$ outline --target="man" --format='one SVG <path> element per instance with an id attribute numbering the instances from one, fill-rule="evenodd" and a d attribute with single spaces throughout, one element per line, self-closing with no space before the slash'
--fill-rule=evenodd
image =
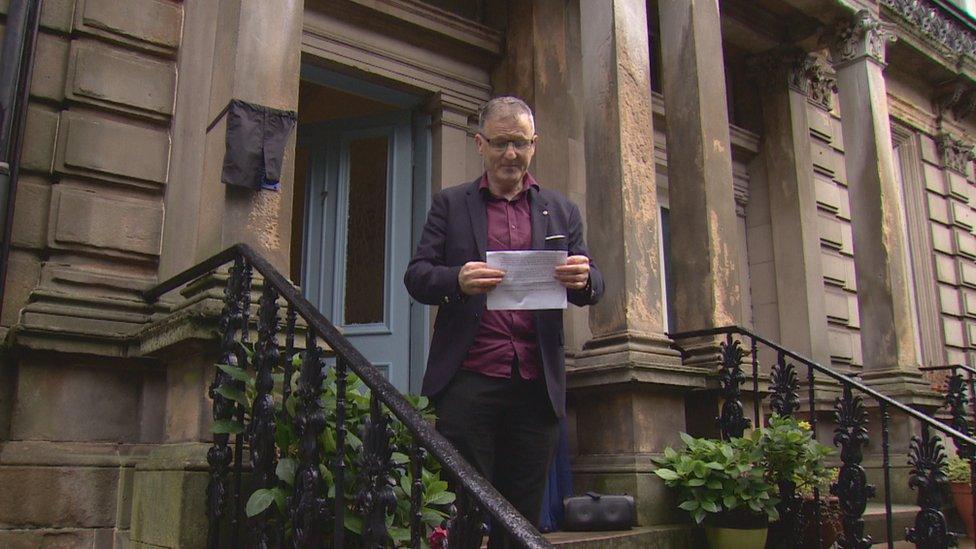
<path id="1" fill-rule="evenodd" d="M 436 427 L 526 518 L 537 524 L 547 472 L 558 434 L 558 419 L 565 415 L 565 378 L 562 310 L 520 311 L 487 311 L 485 296 L 503 280 L 505 272 L 487 267 L 485 251 L 515 250 L 567 250 L 568 260 L 552 274 L 567 290 L 568 301 L 580 306 L 596 303 L 603 291 L 602 275 L 587 257 L 579 208 L 559 193 L 541 187 L 528 172 L 537 140 L 531 108 L 515 97 L 498 97 L 486 103 L 481 112 L 475 141 L 486 172 L 474 181 L 446 189 L 435 195 L 418 247 L 404 277 L 409 294 L 422 303 L 439 306 L 422 393 L 432 397 L 438 419 Z M 503 547 L 509 542 L 494 528 L 488 547 Z"/>

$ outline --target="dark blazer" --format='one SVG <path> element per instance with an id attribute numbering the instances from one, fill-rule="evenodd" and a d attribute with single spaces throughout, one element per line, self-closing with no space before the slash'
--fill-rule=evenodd
<path id="1" fill-rule="evenodd" d="M 445 189 L 435 195 L 416 252 L 405 273 L 404 281 L 410 295 L 421 303 L 439 306 L 422 391 L 424 395 L 432 396 L 444 389 L 465 359 L 479 327 L 481 315 L 486 308 L 486 295 L 466 296 L 459 291 L 458 274 L 462 266 L 468 261 L 486 261 L 487 221 L 485 202 L 479 191 L 480 177 L 474 181 Z M 532 249 L 567 250 L 569 255 L 588 255 L 583 236 L 583 224 L 578 207 L 555 190 L 529 188 L 532 228 Z M 535 311 L 536 326 L 546 385 L 553 409 L 559 418 L 565 415 L 565 380 L 563 310 L 556 309 Z M 585 290 L 568 290 L 568 301 L 582 307 L 596 303 L 602 295 L 604 286 L 602 275 L 591 261 L 589 285 Z M 565 238 L 545 239 L 556 235 L 565 235 Z"/>

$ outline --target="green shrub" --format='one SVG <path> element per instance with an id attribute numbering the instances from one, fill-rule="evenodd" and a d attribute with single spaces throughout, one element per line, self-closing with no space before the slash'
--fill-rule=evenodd
<path id="1" fill-rule="evenodd" d="M 291 360 L 295 369 L 290 397 L 285 402 L 282 397 L 283 373 L 278 371 L 273 374 L 275 381 L 275 441 L 278 452 L 277 478 L 281 481 L 277 487 L 256 490 L 248 499 L 244 510 L 250 518 L 272 507 L 290 535 L 291 530 L 285 507 L 285 498 L 290 495 L 299 462 L 299 439 L 291 423 L 283 420 L 282 409 L 286 409 L 290 417 L 294 417 L 297 405 L 296 390 L 301 357 L 298 353 Z M 350 541 L 355 547 L 362 530 L 362 518 L 354 507 L 361 486 L 358 459 L 362 445 L 360 430 L 370 412 L 370 397 L 368 387 L 355 375 L 349 372 L 345 392 L 345 476 L 344 492 L 347 506 L 344 525 Z M 397 503 L 395 512 L 387 517 L 387 526 L 396 546 L 406 546 L 410 540 L 410 497 L 413 481 L 408 454 L 413 442 L 412 433 L 390 413 L 393 449 L 392 460 L 395 465 L 391 471 Z M 422 537 L 425 541 L 430 531 L 441 524 L 448 516 L 446 511 L 456 498 L 440 475 L 440 464 L 429 455 L 422 466 L 423 491 L 421 501 L 422 520 L 426 531 Z M 326 426 L 320 438 L 321 447 L 319 468 L 331 499 L 335 498 L 335 485 L 331 466 L 337 454 L 336 410 L 337 390 L 335 369 L 330 368 L 322 385 L 320 403 L 326 416 Z M 217 366 L 233 379 L 245 382 L 244 392 L 224 386 L 217 392 L 243 405 L 249 417 L 251 404 L 256 394 L 254 372 L 223 364 Z M 427 397 L 403 395 L 430 422 L 434 416 Z M 214 432 L 243 433 L 244 426 L 233 420 L 214 422 Z M 325 527 L 326 535 L 331 538 L 333 525 L 330 521 Z"/>

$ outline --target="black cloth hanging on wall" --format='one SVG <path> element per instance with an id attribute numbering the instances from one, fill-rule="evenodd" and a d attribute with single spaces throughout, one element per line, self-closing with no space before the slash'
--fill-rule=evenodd
<path id="1" fill-rule="evenodd" d="M 285 111 L 250 103 L 237 99 L 232 99 L 224 110 L 211 124 L 209 130 L 226 114 L 227 118 L 226 145 L 221 181 L 228 185 L 277 191 L 280 187 L 280 175 L 285 146 L 292 130 L 297 123 L 297 113 L 293 111 Z"/>

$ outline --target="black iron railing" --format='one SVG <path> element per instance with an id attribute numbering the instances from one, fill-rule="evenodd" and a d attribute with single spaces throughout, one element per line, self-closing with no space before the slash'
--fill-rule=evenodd
<path id="1" fill-rule="evenodd" d="M 972 435 L 976 426 L 976 397 L 976 369 L 966 365 L 955 364 L 951 365 L 922 367 L 921 371 L 938 372 L 949 372 L 943 383 L 945 405 L 944 409 L 949 413 L 951 426 L 958 431 Z M 970 492 L 973 504 L 971 520 L 976 524 L 976 455 L 973 448 L 962 442 L 955 440 L 957 455 L 968 461 L 970 470 Z"/>
<path id="2" fill-rule="evenodd" d="M 145 299 L 151 302 L 231 263 L 219 324 L 221 357 L 209 392 L 213 400 L 214 436 L 208 455 L 210 478 L 207 489 L 208 547 L 346 547 L 347 506 L 357 511 L 358 545 L 369 547 L 405 546 L 420 548 L 426 533 L 421 505 L 423 463 L 431 455 L 453 483 L 457 498 L 445 521 L 448 547 L 477 547 L 483 534 L 483 522 L 490 515 L 493 528 L 503 528 L 520 546 L 532 548 L 551 547 L 535 528 L 458 454 L 404 396 L 399 393 L 301 293 L 262 257 L 247 245 L 237 244 L 144 293 Z M 357 479 L 348 478 L 347 446 L 355 433 L 349 432 L 346 415 L 349 410 L 346 384 L 352 372 L 369 390 L 369 410 L 358 430 Z M 277 473 L 285 451 L 276 444 L 276 426 L 293 430 L 298 446 L 292 483 L 284 483 Z M 395 488 L 409 494 L 409 540 L 401 536 L 395 544 L 387 521 L 398 503 Z M 258 491 L 287 491 L 279 514 L 269 507 L 246 518 L 243 505 Z M 253 270 L 263 277 L 256 323 L 250 316 Z M 390 414 L 408 430 L 413 440 L 406 447 L 395 447 Z M 336 377 L 334 411 L 324 408 L 323 384 L 327 375 Z M 295 334 L 298 317 L 306 322 L 305 351 L 296 354 Z M 285 300 L 284 353 L 279 349 L 279 298 Z M 327 441 L 334 441 L 336 458 L 326 467 L 320 467 Z M 393 486 L 395 468 L 408 477 L 407 486 Z M 347 501 L 351 479 L 359 485 L 354 501 Z M 252 345 L 249 340 L 252 324 L 256 325 L 257 341 Z M 326 355 L 335 357 L 334 374 L 326 363 Z M 327 413 L 335 418 L 335 425 L 327 426 Z M 410 459 L 394 460 L 394 451 Z M 320 339 L 328 346 L 328 352 L 319 346 Z M 293 409 L 281 404 L 292 399 Z M 244 461 L 244 452 L 249 451 L 249 464 Z"/>
<path id="3" fill-rule="evenodd" d="M 972 458 L 976 443 L 968 429 L 959 430 L 892 399 L 848 376 L 826 367 L 738 326 L 669 334 L 680 350 L 684 341 L 725 336 L 720 345 L 720 362 L 719 378 L 723 401 L 717 422 L 723 438 L 740 437 L 749 426 L 762 424 L 762 401 L 768 397 L 770 413 L 792 418 L 801 413 L 800 391 L 805 389 L 808 418 L 815 436 L 817 432 L 817 401 L 818 379 L 835 381 L 834 390 L 841 392 L 834 405 L 835 426 L 833 444 L 840 448 L 840 467 L 837 481 L 832 484 L 830 491 L 839 501 L 843 530 L 838 540 L 839 547 L 866 549 L 873 541 L 865 532 L 864 514 L 869 500 L 875 497 L 876 487 L 868 483 L 867 474 L 862 464 L 864 450 L 869 441 L 867 399 L 877 405 L 880 422 L 887 547 L 893 547 L 895 542 L 892 512 L 890 425 L 892 413 L 904 415 L 919 422 L 920 433 L 912 436 L 908 450 L 909 486 L 917 491 L 918 510 L 912 526 L 906 529 L 904 539 L 924 548 L 948 547 L 954 543 L 955 535 L 949 531 L 942 509 L 946 479 L 945 470 L 946 456 L 942 440 L 935 432 L 951 437 L 964 456 Z M 768 394 L 761 393 L 759 355 L 762 348 L 769 350 L 777 357 L 769 372 Z M 795 523 L 797 493 L 780 493 L 780 522 Z M 748 418 L 742 403 L 742 388 L 746 381 L 743 365 L 751 367 L 753 418 Z M 790 528 L 780 529 L 785 547 L 800 547 L 799 530 Z M 820 492 L 814 489 L 817 526 L 822 524 Z M 820 547 L 820 528 L 816 528 L 816 547 Z M 805 377 L 805 388 L 800 385 L 800 376 Z"/>

